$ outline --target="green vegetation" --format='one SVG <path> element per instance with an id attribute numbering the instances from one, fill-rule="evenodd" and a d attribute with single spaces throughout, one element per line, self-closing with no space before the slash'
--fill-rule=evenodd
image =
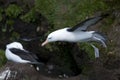
<path id="1" fill-rule="evenodd" d="M 5 11 L 7 16 L 11 18 L 17 18 L 19 14 L 21 14 L 23 10 L 22 9 L 20 6 L 14 4 L 10 4 L 12 5 L 9 5 Z"/>
<path id="2" fill-rule="evenodd" d="M 36 11 L 37 11 L 41 13 L 46 16 L 50 23 L 53 24 L 54 24 L 54 28 L 56 29 L 58 28 L 62 28 L 66 26 L 73 26 L 77 23 L 78 23 L 82 20 L 83 20 L 87 17 L 92 16 L 95 12 L 99 11 L 103 12 L 107 10 L 108 8 L 109 10 L 109 8 L 106 3 L 102 0 L 96 1 L 98 0 L 80 0 L 82 1 L 76 0 L 72 1 L 66 0 L 61 0 L 63 1 L 57 0 L 51 0 L 45 1 L 37 0 L 35 1 L 35 5 Z"/>
<path id="3" fill-rule="evenodd" d="M 28 23 L 33 22 L 35 22 L 36 18 L 38 17 L 34 8 L 32 8 L 29 12 L 24 15 L 20 17 L 23 21 Z"/>
<path id="4" fill-rule="evenodd" d="M 95 59 L 95 56 L 93 47 L 88 43 L 80 43 L 79 47 L 81 47 L 79 48 L 86 51 L 87 54 L 88 52 L 88 54 L 91 59 Z"/>
<path id="5" fill-rule="evenodd" d="M 15 3 L 10 4 L 4 8 L 0 6 L 0 25 L 1 23 L 0 34 L 1 38 L 0 40 L 1 44 L 4 39 L 6 43 L 8 38 L 8 42 L 17 40 L 21 35 L 20 33 L 14 31 L 13 25 L 14 25 L 16 19 L 19 19 L 28 24 L 30 23 L 35 25 L 36 26 L 40 26 L 41 32 L 42 32 L 42 28 L 47 31 L 42 33 L 43 36 L 43 37 L 47 36 L 50 32 L 60 28 L 65 28 L 63 27 L 69 26 L 71 27 L 84 20 L 95 15 L 103 13 L 107 13 L 108 11 L 112 12 L 114 10 L 118 10 L 120 9 L 119 4 L 120 6 L 120 1 L 118 0 L 35 0 L 34 6 L 33 7 L 29 6 L 32 5 L 26 2 L 28 1 L 21 0 L 25 3 L 21 5 L 19 5 Z M 75 63 L 73 62 L 72 61 L 71 54 L 75 54 L 69 51 L 74 47 L 67 46 L 65 47 L 63 46 L 64 45 L 66 45 L 58 42 L 56 43 L 52 43 L 52 45 L 50 44 L 44 47 L 47 50 L 56 54 L 56 61 L 63 63 L 60 65 L 65 67 L 63 68 L 69 71 L 69 68 L 71 68 L 71 63 Z M 95 60 L 94 51 L 94 50 L 89 44 L 85 43 L 78 43 L 79 50 L 84 50 L 90 58 L 89 60 Z M 106 33 L 110 30 L 110 25 L 113 24 L 114 21 L 115 20 L 110 17 L 109 18 L 105 20 L 100 29 L 102 31 Z M 42 14 L 48 21 L 50 25 L 49 24 L 49 29 L 45 27 L 41 26 L 42 22 L 41 16 L 38 15 Z M 6 62 L 6 61 L 3 50 L 0 50 L 0 66 Z M 115 42 L 111 43 L 107 51 L 103 50 L 104 54 L 101 54 L 102 55 L 106 54 L 108 51 L 112 51 L 114 46 L 115 46 L 114 43 Z M 87 71 L 91 69 L 88 65 L 84 64 L 83 63 L 82 68 L 85 70 L 83 71 Z M 94 45 L 100 48 L 100 47 L 97 43 L 93 43 L 96 44 Z M 39 24 L 37 21 L 38 19 L 41 21 Z M 43 40 L 43 38 L 41 38 L 41 43 Z M 99 50 L 101 50 L 100 52 L 102 53 L 102 49 Z M 58 61 L 61 60 L 63 61 Z M 7 40 L 6 38 L 7 36 Z M 24 36 L 24 33 L 23 34 Z M 61 46 L 62 44 L 62 47 Z M 81 68 L 81 65 L 80 66 Z"/>
<path id="6" fill-rule="evenodd" d="M 18 32 L 13 32 L 12 35 L 13 36 L 9 39 L 12 41 L 14 41 L 20 38 L 20 34 L 16 33 Z"/>
<path id="7" fill-rule="evenodd" d="M 56 0 L 49 0 L 45 1 L 39 0 L 35 0 L 35 8 L 37 12 L 42 13 L 45 17 L 46 15 L 47 20 L 48 19 L 50 23 L 53 23 L 57 15 L 55 14 L 57 5 L 56 2 Z"/>
<path id="8" fill-rule="evenodd" d="M 6 63 L 5 52 L 4 51 L 0 49 L 0 67 L 4 64 Z"/>
<path id="9" fill-rule="evenodd" d="M 0 6 L 0 21 L 2 21 L 2 14 L 3 10 Z"/>
<path id="10" fill-rule="evenodd" d="M 14 20 L 10 19 L 6 21 L 6 24 L 10 26 L 13 26 L 14 22 Z"/>

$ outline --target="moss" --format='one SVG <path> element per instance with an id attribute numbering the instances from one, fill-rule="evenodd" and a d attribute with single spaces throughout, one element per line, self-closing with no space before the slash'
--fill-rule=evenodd
<path id="1" fill-rule="evenodd" d="M 6 32 L 7 29 L 6 26 L 7 25 L 3 26 L 2 25 L 1 30 L 2 32 Z"/>
<path id="2" fill-rule="evenodd" d="M 108 18 L 103 22 L 106 22 L 102 25 L 101 29 L 103 32 L 107 32 L 110 28 L 110 24 L 111 26 L 114 22 L 114 19 L 110 17 Z"/>
<path id="3" fill-rule="evenodd" d="M 36 22 L 35 21 L 38 16 L 35 14 L 37 14 L 34 8 L 32 8 L 29 12 L 24 15 L 23 15 L 20 17 L 23 21 L 28 23 L 32 22 Z"/>
<path id="4" fill-rule="evenodd" d="M 22 9 L 21 7 L 15 4 L 12 4 L 8 6 L 5 11 L 7 16 L 10 18 L 17 18 L 19 14 L 21 14 L 23 10 Z"/>
<path id="5" fill-rule="evenodd" d="M 6 21 L 6 24 L 10 26 L 13 26 L 14 22 L 14 20 L 10 19 Z"/>
<path id="6" fill-rule="evenodd" d="M 120 1 L 118 0 L 109 0 L 111 1 L 106 1 L 107 5 L 108 5 L 110 10 L 119 10 L 120 8 L 119 3 L 120 5 Z"/>
<path id="7" fill-rule="evenodd" d="M 80 43 L 79 48 L 80 46 L 80 49 L 87 51 L 85 52 L 89 54 L 88 55 L 92 61 L 93 60 L 95 59 L 95 55 L 93 47 L 88 43 Z M 96 45 L 95 42 L 94 44 Z"/>
<path id="8" fill-rule="evenodd" d="M 20 38 L 20 34 L 16 33 L 18 32 L 14 32 L 13 31 L 12 36 L 10 39 L 11 41 L 15 41 Z"/>
<path id="9" fill-rule="evenodd" d="M 37 12 L 41 13 L 45 16 L 46 16 L 50 23 L 52 22 L 53 24 L 53 22 L 56 17 L 55 13 L 56 9 L 55 11 L 56 7 L 56 4 L 57 6 L 56 1 L 57 0 L 44 0 L 46 1 L 40 0 L 35 0 L 35 8 Z"/>
<path id="10" fill-rule="evenodd" d="M 1 50 L 0 48 L 0 67 L 4 64 L 6 63 L 6 59 L 4 50 Z"/>
<path id="11" fill-rule="evenodd" d="M 0 6 L 0 21 L 2 21 L 2 14 L 3 10 Z"/>

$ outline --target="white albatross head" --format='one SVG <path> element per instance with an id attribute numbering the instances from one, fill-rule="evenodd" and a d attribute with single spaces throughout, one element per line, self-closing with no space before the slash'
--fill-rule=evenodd
<path id="1" fill-rule="evenodd" d="M 67 31 L 65 30 L 68 28 L 63 28 L 65 29 L 60 29 L 53 32 L 48 35 L 47 39 L 43 42 L 41 46 L 43 46 L 50 42 L 61 41 L 63 41 L 65 37 L 64 33 L 65 35 Z"/>
<path id="2" fill-rule="evenodd" d="M 57 41 L 56 34 L 53 32 L 49 34 L 47 38 L 42 44 L 42 46 L 43 46 L 50 42 L 54 42 Z"/>
<path id="3" fill-rule="evenodd" d="M 22 44 L 18 42 L 13 42 L 11 43 L 6 45 L 7 50 L 8 49 L 12 48 L 16 48 L 19 49 L 24 50 Z"/>

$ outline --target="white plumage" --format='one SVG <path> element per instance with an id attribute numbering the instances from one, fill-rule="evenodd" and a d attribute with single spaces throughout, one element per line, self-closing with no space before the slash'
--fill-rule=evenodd
<path id="1" fill-rule="evenodd" d="M 6 54 L 7 59 L 13 61 L 14 62 L 25 63 L 29 63 L 31 61 L 25 60 L 24 60 L 19 56 L 11 52 L 9 49 L 14 48 L 21 50 L 25 51 L 24 50 L 23 47 L 20 43 L 16 42 L 15 42 L 8 44 L 6 47 L 5 56 Z"/>
<path id="2" fill-rule="evenodd" d="M 36 60 L 38 60 L 38 57 L 34 54 L 24 49 L 21 43 L 17 42 L 13 42 L 11 43 L 6 46 L 5 55 L 8 60 L 19 63 L 24 63 L 37 64 L 42 64 Z"/>
<path id="3" fill-rule="evenodd" d="M 93 34 L 92 33 L 96 32 L 94 31 L 88 31 L 86 32 L 82 31 L 70 32 L 66 30 L 70 28 L 65 28 L 63 29 L 57 30 L 49 34 L 47 38 L 48 40 L 48 42 L 61 41 L 74 42 L 84 42 L 88 39 L 92 37 Z"/>
<path id="4" fill-rule="evenodd" d="M 47 39 L 42 43 L 42 47 L 43 46 L 50 42 L 60 41 L 75 42 L 89 42 L 94 41 L 102 43 L 103 46 L 106 47 L 107 47 L 105 43 L 106 39 L 106 37 L 102 35 L 102 34 L 95 31 L 87 31 L 87 28 L 95 24 L 99 21 L 103 19 L 105 17 L 109 15 L 107 14 L 99 16 L 91 18 L 90 18 L 78 24 L 71 28 L 65 28 L 54 31 L 48 35 Z M 95 52 L 95 55 L 98 55 L 95 57 L 99 57 L 99 52 L 98 48 L 97 48 L 92 44 L 90 45 L 94 48 Z"/>

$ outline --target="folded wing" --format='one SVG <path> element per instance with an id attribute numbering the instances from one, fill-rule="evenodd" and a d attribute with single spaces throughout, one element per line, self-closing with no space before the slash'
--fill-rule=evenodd
<path id="1" fill-rule="evenodd" d="M 38 59 L 38 57 L 34 54 L 28 51 L 24 50 L 16 49 L 17 48 L 12 48 L 8 50 L 10 50 L 10 51 L 24 60 L 27 60 L 33 62 L 31 63 L 36 63 Z"/>

